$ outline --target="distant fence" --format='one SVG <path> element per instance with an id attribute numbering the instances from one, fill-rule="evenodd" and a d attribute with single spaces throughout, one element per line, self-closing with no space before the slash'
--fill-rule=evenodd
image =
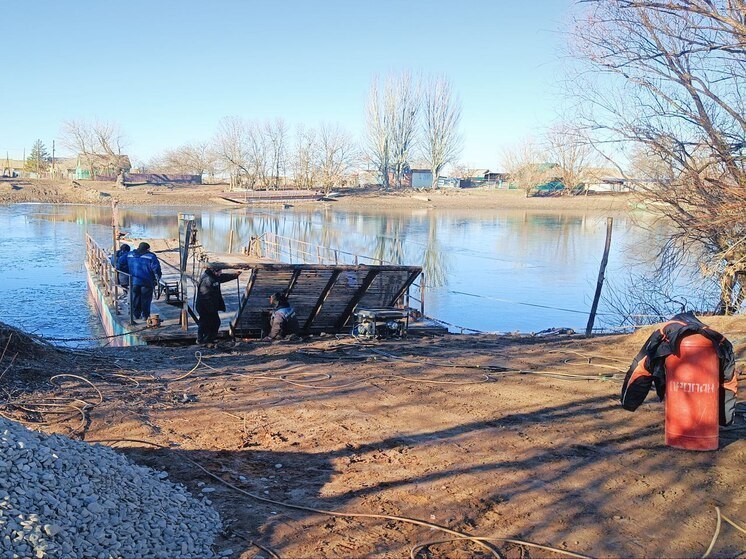
<path id="1" fill-rule="evenodd" d="M 138 173 L 125 173 L 124 182 L 137 183 L 164 184 L 202 184 L 202 175 L 174 174 Z M 101 181 L 106 181 L 113 182 L 117 180 L 117 175 L 111 174 L 96 175 L 94 180 Z"/>

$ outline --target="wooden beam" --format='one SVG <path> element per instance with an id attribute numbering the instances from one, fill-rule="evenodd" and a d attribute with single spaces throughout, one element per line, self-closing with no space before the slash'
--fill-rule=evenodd
<path id="1" fill-rule="evenodd" d="M 371 270 L 365 277 L 363 281 L 353 297 L 350 301 L 337 322 L 336 329 L 339 330 L 344 327 L 344 326 L 356 307 L 372 283 L 379 274 L 379 270 Z"/>
<path id="2" fill-rule="evenodd" d="M 412 272 L 403 286 L 393 299 L 389 305 L 390 306 L 395 306 L 397 301 L 405 294 L 411 285 L 421 273 L 421 268 Z"/>
<path id="3" fill-rule="evenodd" d="M 294 271 L 287 288 L 285 289 L 287 297 L 290 296 L 296 284 L 299 277 L 302 272 L 302 268 L 298 268 L 294 270 Z"/>
<path id="4" fill-rule="evenodd" d="M 341 270 L 335 269 L 311 312 L 308 318 L 302 328 L 303 332 L 308 330 L 319 313 L 328 295 L 335 283 L 341 273 Z"/>
<path id="5" fill-rule="evenodd" d="M 247 282 L 243 296 L 239 302 L 239 306 L 234 319 L 230 325 L 230 329 L 232 334 L 242 314 L 244 308 L 249 299 L 249 297 L 254 285 L 258 274 L 257 270 L 250 270 L 250 276 Z"/>

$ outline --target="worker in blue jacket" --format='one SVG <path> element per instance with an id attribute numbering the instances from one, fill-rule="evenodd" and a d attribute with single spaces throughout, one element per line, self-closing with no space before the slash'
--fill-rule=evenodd
<path id="1" fill-rule="evenodd" d="M 127 258 L 130 251 L 130 246 L 124 242 L 113 258 L 113 264 L 117 271 L 117 280 L 118 284 L 126 289 L 129 285 L 129 280 Z"/>
<path id="2" fill-rule="evenodd" d="M 160 263 L 156 255 L 150 252 L 150 244 L 141 241 L 137 249 L 128 253 L 126 261 L 128 272 L 130 274 L 132 287 L 130 295 L 130 301 L 134 319 L 147 319 L 150 315 L 150 309 L 154 290 L 162 275 Z"/>

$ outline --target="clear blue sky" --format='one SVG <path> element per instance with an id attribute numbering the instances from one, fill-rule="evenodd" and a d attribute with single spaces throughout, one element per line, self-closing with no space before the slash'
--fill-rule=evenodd
<path id="1" fill-rule="evenodd" d="M 358 137 L 363 132 L 365 99 L 372 76 L 398 70 L 446 73 L 463 101 L 464 162 L 476 167 L 496 167 L 502 147 L 551 123 L 557 116 L 561 102 L 563 31 L 574 3 L 570 0 L 304 1 L 102 1 L 14 0 L 2 6 L 2 45 L 0 149 L 18 159 L 40 137 L 50 149 L 64 119 L 99 118 L 118 122 L 128 135 L 128 151 L 135 160 L 146 160 L 166 148 L 212 136 L 221 117 L 231 115 L 261 119 L 282 116 L 289 124 L 338 122 Z"/>

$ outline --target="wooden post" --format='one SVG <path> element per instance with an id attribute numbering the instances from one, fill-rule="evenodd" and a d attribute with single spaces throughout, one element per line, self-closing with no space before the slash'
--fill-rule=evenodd
<path id="1" fill-rule="evenodd" d="M 424 317 L 425 311 L 425 275 L 423 272 L 420 277 L 420 308 L 421 306 L 420 312 Z"/>
<path id="2" fill-rule="evenodd" d="M 232 253 L 233 251 L 234 236 L 234 232 L 233 228 L 231 228 L 229 236 L 229 240 L 228 253 Z"/>
<path id="3" fill-rule="evenodd" d="M 600 266 L 595 293 L 585 333 L 586 337 L 590 337 L 592 332 L 605 275 L 605 271 L 608 261 L 608 256 L 610 248 L 613 224 L 613 218 L 608 216 L 607 220 L 606 237 L 603 255 Z"/>

